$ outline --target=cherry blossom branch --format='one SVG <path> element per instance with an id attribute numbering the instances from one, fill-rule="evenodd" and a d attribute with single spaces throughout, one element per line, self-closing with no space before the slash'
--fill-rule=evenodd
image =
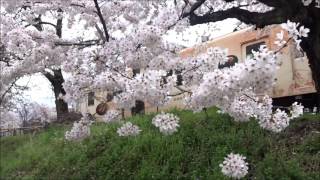
<path id="1" fill-rule="evenodd" d="M 128 79 L 132 80 L 133 78 L 127 76 L 120 72 L 120 71 L 116 69 L 106 65 L 107 68 L 117 73 L 123 77 Z"/>
<path id="2" fill-rule="evenodd" d="M 56 25 L 52 23 L 48 22 L 41 21 L 36 23 L 38 24 L 36 25 L 50 25 L 54 27 L 55 29 L 56 27 Z M 24 27 L 28 27 L 32 25 L 33 24 L 29 24 Z"/>
<path id="3" fill-rule="evenodd" d="M 197 69 L 201 67 L 203 65 L 197 65 L 199 66 L 195 66 L 190 69 L 189 69 L 182 73 L 182 75 L 183 75 L 189 72 Z"/>
<path id="4" fill-rule="evenodd" d="M 174 86 L 174 87 L 183 92 L 188 92 L 186 93 L 192 94 L 192 92 L 188 90 L 186 90 L 179 86 Z"/>
<path id="5" fill-rule="evenodd" d="M 278 53 L 286 47 L 287 47 L 290 41 L 294 39 L 291 37 L 286 41 L 287 42 L 278 49 L 273 53 L 276 54 Z"/>
<path id="6" fill-rule="evenodd" d="M 55 42 L 55 45 L 58 46 L 87 46 L 100 45 L 100 40 L 86 40 L 88 41 L 74 42 Z"/>
<path id="7" fill-rule="evenodd" d="M 97 14 L 103 27 L 104 32 L 105 34 L 104 41 L 107 41 L 108 43 L 109 39 L 109 35 L 107 30 L 106 23 L 101 12 L 101 9 L 100 8 L 97 0 L 93 0 L 95 5 L 96 11 L 97 9 Z"/>

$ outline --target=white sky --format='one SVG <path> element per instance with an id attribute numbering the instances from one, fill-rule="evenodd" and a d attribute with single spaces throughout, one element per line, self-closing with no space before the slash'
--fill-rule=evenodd
<path id="1" fill-rule="evenodd" d="M 28 86 L 30 89 L 25 91 L 24 93 L 24 97 L 28 100 L 37 102 L 37 103 L 45 105 L 51 107 L 55 107 L 55 100 L 53 91 L 52 91 L 50 82 L 42 75 L 40 73 L 35 75 L 30 76 L 26 76 L 22 78 L 18 81 L 19 84 L 24 85 L 28 84 Z"/>
<path id="2" fill-rule="evenodd" d="M 183 39 L 175 36 L 175 34 L 169 34 L 168 38 L 172 41 L 175 41 L 189 47 L 193 46 L 197 44 L 201 43 L 201 38 L 196 34 L 203 34 L 203 32 L 207 32 L 205 34 L 209 35 L 209 40 L 232 32 L 236 25 L 237 21 L 232 19 L 228 19 L 230 20 L 225 20 L 214 24 L 220 29 L 210 28 L 206 25 L 201 25 L 190 27 L 187 31 L 188 36 L 184 36 Z M 40 73 L 38 74 L 22 78 L 18 82 L 19 84 L 24 85 L 28 84 L 31 89 L 24 92 L 25 98 L 47 106 L 51 107 L 55 107 L 55 101 L 53 92 L 51 86 L 50 82 L 43 76 Z M 64 32 L 64 36 L 78 36 L 82 33 L 78 30 L 72 29 L 68 29 L 68 31 Z"/>

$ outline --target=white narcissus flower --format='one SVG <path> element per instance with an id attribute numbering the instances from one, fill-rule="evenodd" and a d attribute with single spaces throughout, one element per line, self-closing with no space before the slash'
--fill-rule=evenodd
<path id="1" fill-rule="evenodd" d="M 175 116 L 174 114 L 166 113 L 163 112 L 155 116 L 152 120 L 152 124 L 159 128 L 161 133 L 168 135 L 172 134 L 177 131 L 177 129 L 179 126 L 179 117 Z"/>
<path id="2" fill-rule="evenodd" d="M 225 158 L 222 164 L 218 165 L 222 168 L 222 173 L 227 176 L 231 178 L 239 179 L 245 177 L 248 172 L 248 163 L 244 160 L 247 158 L 239 154 L 235 154 L 231 153 L 226 157 Z"/>
<path id="3" fill-rule="evenodd" d="M 135 136 L 139 135 L 139 134 L 141 131 L 138 126 L 134 125 L 130 122 L 128 122 L 124 124 L 119 128 L 118 127 L 117 132 L 119 136 Z"/>

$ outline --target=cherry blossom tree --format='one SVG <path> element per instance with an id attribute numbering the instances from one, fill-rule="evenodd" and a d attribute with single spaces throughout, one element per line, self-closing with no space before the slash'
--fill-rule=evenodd
<path id="1" fill-rule="evenodd" d="M 148 1 L 130 0 L 126 1 L 78 0 L 58 0 L 54 1 L 44 0 L 3 0 L 1 6 L 1 46 L 4 50 L 1 56 L 1 93 L 5 93 L 17 78 L 27 75 L 40 72 L 51 82 L 55 95 L 58 118 L 62 118 L 68 111 L 67 102 L 75 102 L 83 98 L 91 91 L 107 91 L 113 94 L 113 100 L 120 109 L 129 109 L 135 106 L 136 101 L 145 101 L 153 106 L 165 106 L 172 97 L 185 94 L 184 104 L 195 112 L 215 105 L 233 117 L 235 121 L 243 122 L 255 117 L 261 127 L 272 132 L 279 132 L 288 127 L 290 120 L 302 114 L 302 107 L 294 103 L 289 114 L 279 109 L 274 111 L 272 107 L 272 99 L 267 95 L 276 81 L 275 74 L 281 63 L 280 52 L 291 40 L 305 51 L 310 61 L 310 65 L 318 92 L 320 92 L 319 15 L 319 0 L 182 0 Z M 223 47 L 214 47 L 207 49 L 201 46 L 195 50 L 204 53 L 183 59 L 178 54 L 184 47 L 166 37 L 171 31 L 184 36 L 184 30 L 193 25 L 220 21 L 228 18 L 236 18 L 242 22 L 260 28 L 273 24 L 282 24 L 283 30 L 288 32 L 289 38 L 285 39 L 281 31 L 277 36 L 278 49 L 268 49 L 265 45 L 243 62 L 228 68 L 219 69 L 219 64 L 224 64 L 228 59 L 228 51 Z M 179 128 L 179 118 L 172 114 L 162 113 L 154 118 L 152 123 L 164 134 L 173 135 Z M 66 140 L 81 140 L 90 135 L 91 120 L 85 115 L 79 122 L 75 122 L 73 128 L 66 133 Z M 236 166 L 246 164 L 243 156 L 231 154 L 223 164 L 223 173 L 231 177 L 244 177 L 248 168 L 234 168 L 233 159 L 237 159 Z M 136 136 L 144 131 L 129 122 L 118 129 L 119 136 Z M 118 122 L 119 111 L 106 114 L 105 122 Z M 69 33 L 71 28 L 75 31 L 81 31 L 79 36 L 74 37 Z M 62 72 L 70 74 L 70 78 L 64 79 Z M 105 102 L 110 101 L 106 98 L 99 101 Z M 178 78 L 183 81 L 177 83 Z"/>
<path id="2" fill-rule="evenodd" d="M 297 20 L 286 13 L 284 18 L 281 9 L 287 1 L 276 2 L 270 1 L 228 1 L 207 1 L 203 0 L 191 1 L 179 1 L 175 0 L 159 2 L 150 1 L 83 1 L 52 1 L 3 1 L 1 14 L 3 23 L 1 43 L 7 53 L 5 60 L 1 61 L 2 65 L 7 65 L 4 69 L 2 84 L 7 87 L 15 78 L 41 71 L 52 84 L 55 94 L 58 119 L 68 110 L 66 101 L 76 101 L 85 96 L 88 92 L 98 90 L 106 90 L 116 94 L 114 100 L 121 108 L 128 109 L 134 106 L 136 100 L 143 100 L 155 106 L 165 105 L 171 97 L 181 94 L 189 94 L 185 102 L 192 110 L 200 110 L 209 106 L 216 105 L 239 119 L 247 119 L 251 116 L 259 116 L 263 119 L 269 119 L 273 117 L 269 107 L 269 116 L 259 115 L 265 105 L 256 106 L 262 109 L 254 109 L 248 107 L 255 103 L 261 103 L 261 99 L 255 96 L 256 93 L 265 93 L 273 86 L 275 71 L 279 64 L 276 52 L 269 50 L 265 47 L 260 47 L 260 52 L 256 52 L 253 58 L 231 68 L 221 70 L 217 69 L 218 65 L 227 60 L 227 50 L 217 47 L 208 49 L 207 53 L 198 57 L 191 57 L 183 62 L 177 54 L 182 47 L 165 39 L 166 34 L 170 31 L 182 32 L 187 26 L 222 20 L 228 18 L 237 18 L 243 22 L 256 25 L 259 29 L 269 24 L 280 23 L 288 20 L 301 21 L 300 24 L 288 22 L 287 29 L 291 33 L 300 28 L 299 32 L 291 34 L 292 38 L 309 54 L 310 62 L 317 88 L 317 63 L 310 50 L 316 46 L 308 48 L 306 40 L 314 41 L 314 28 L 304 21 L 305 16 Z M 88 33 L 84 28 L 91 29 L 90 33 L 94 35 L 92 40 L 85 37 L 71 38 L 63 37 L 64 23 L 71 27 L 76 26 L 81 21 L 85 22 L 83 32 Z M 318 1 L 289 3 L 291 8 L 300 6 L 304 13 L 310 13 L 311 20 L 318 11 Z M 177 85 L 177 74 L 167 74 L 172 71 L 179 72 L 184 84 Z M 63 77 L 62 70 L 73 75 L 65 81 Z M 248 108 L 244 110 L 238 107 L 240 103 L 247 104 Z M 173 88 L 179 90 L 177 94 L 170 93 Z M 133 73 L 139 69 L 145 69 L 140 74 Z M 270 104 L 268 98 L 267 96 L 264 102 Z M 312 51 L 315 57 L 317 52 Z"/>
<path id="3" fill-rule="evenodd" d="M 47 22 L 43 22 L 41 18 L 42 13 L 35 12 L 38 10 L 41 11 L 41 9 L 35 9 L 31 6 L 21 2 L 10 1 L 6 2 L 2 2 L 1 7 L 6 7 L 6 9 L 1 9 L 1 49 L 1 84 L 0 88 L 1 92 L 1 106 L 5 106 L 4 101 L 10 93 L 15 82 L 20 78 L 24 76 L 40 72 L 49 80 L 54 88 L 56 99 L 59 94 L 65 94 L 62 85 L 64 81 L 59 65 L 63 57 L 63 48 L 60 48 L 55 45 L 55 41 L 61 37 L 61 26 L 62 20 L 58 17 L 56 25 Z M 59 117 L 68 111 L 68 105 L 63 101 L 57 98 L 56 103 L 56 107 Z M 56 32 L 52 29 L 44 29 L 43 24 L 54 26 Z"/>

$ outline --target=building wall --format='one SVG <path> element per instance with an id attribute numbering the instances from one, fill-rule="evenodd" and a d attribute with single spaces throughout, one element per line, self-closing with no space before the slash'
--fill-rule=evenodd
<path id="1" fill-rule="evenodd" d="M 94 113 L 96 113 L 96 108 L 100 103 L 105 102 L 105 100 L 107 96 L 107 91 L 98 91 L 94 93 L 96 97 L 93 105 L 88 105 L 88 96 L 85 97 L 78 102 L 76 107 L 76 111 L 80 112 L 85 113 L 95 114 L 95 118 L 96 116 L 99 121 L 102 117 Z M 183 109 L 186 107 L 185 106 L 182 101 L 185 97 L 185 93 L 171 98 L 170 100 L 166 106 L 162 107 L 156 107 L 152 106 L 144 101 L 145 103 L 145 113 L 157 112 L 158 111 L 159 112 L 175 108 L 179 109 Z M 116 109 L 120 110 L 115 103 L 111 101 L 111 102 L 106 103 L 108 104 L 108 109 Z M 130 117 L 131 115 L 131 110 L 124 110 L 124 117 Z M 172 94 L 180 92 L 176 89 L 173 89 L 171 93 L 173 93 Z"/>

